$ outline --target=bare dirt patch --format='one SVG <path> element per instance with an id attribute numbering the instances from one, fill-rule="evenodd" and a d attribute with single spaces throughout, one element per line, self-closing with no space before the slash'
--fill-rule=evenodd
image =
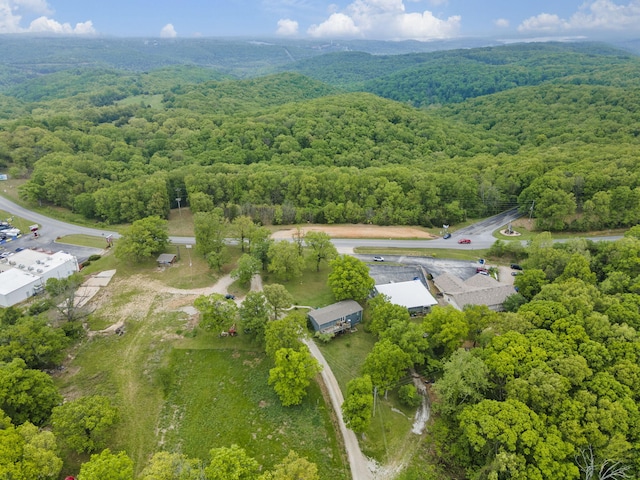
<path id="1" fill-rule="evenodd" d="M 411 226 L 387 226 L 365 225 L 357 224 L 359 225 L 306 225 L 302 227 L 303 232 L 316 231 L 321 231 L 327 233 L 333 238 L 379 238 L 402 239 L 429 239 L 436 238 L 436 236 L 419 227 Z M 277 239 L 290 239 L 296 232 L 296 227 L 279 230 L 272 234 L 272 238 Z"/>

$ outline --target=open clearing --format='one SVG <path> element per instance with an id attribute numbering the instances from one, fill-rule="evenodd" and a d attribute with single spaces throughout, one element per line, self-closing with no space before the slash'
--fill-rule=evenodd
<path id="1" fill-rule="evenodd" d="M 333 238 L 382 238 L 405 239 L 430 239 L 438 237 L 419 227 L 411 226 L 395 226 L 357 225 L 320 225 L 312 224 L 300 226 L 303 232 L 316 231 L 321 231 L 327 233 Z M 276 231 L 272 234 L 272 238 L 277 239 L 289 239 L 292 235 L 296 233 L 296 227 L 291 227 Z"/>
<path id="2" fill-rule="evenodd" d="M 195 329 L 199 317 L 192 306 L 196 296 L 213 292 L 226 293 L 231 278 L 224 276 L 207 288 L 178 289 L 165 283 L 175 271 L 173 266 L 161 274 L 151 268 L 154 278 L 142 273 L 115 277 L 109 286 L 101 290 L 92 301 L 94 322 L 101 325 L 124 325 L 126 334 L 120 336 L 109 333 L 93 335 L 76 348 L 63 371 L 55 379 L 67 399 L 83 395 L 102 394 L 114 399 L 119 408 L 121 419 L 110 447 L 114 450 L 125 450 L 133 458 L 138 474 L 152 453 L 159 450 L 178 451 L 207 461 L 209 449 L 236 443 L 242 445 L 266 468 L 270 468 L 293 450 L 317 464 L 322 478 L 347 479 L 349 474 L 340 440 L 335 435 L 330 410 L 325 406 L 320 389 L 314 383 L 302 405 L 283 409 L 273 389 L 267 383 L 269 364 L 264 355 L 241 334 L 233 338 L 218 338 L 217 332 L 205 332 Z M 67 464 L 64 471 L 77 473 L 78 465 Z"/>

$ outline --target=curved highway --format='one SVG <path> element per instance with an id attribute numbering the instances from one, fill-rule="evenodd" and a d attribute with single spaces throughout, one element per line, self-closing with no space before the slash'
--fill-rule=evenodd
<path id="1" fill-rule="evenodd" d="M 367 239 L 349 239 L 333 238 L 332 242 L 340 252 L 352 251 L 357 247 L 454 249 L 473 250 L 490 248 L 496 240 L 492 233 L 520 216 L 515 208 L 473 224 L 457 231 L 448 239 L 439 238 L 430 240 Z M 112 235 L 114 239 L 120 236 L 118 232 L 76 225 L 57 220 L 27 209 L 5 198 L 0 196 L 0 209 L 29 220 L 40 225 L 40 235 L 37 239 L 28 234 L 11 243 L 24 247 L 43 246 L 43 248 L 56 249 L 60 247 L 53 246 L 57 238 L 72 234 L 82 234 L 99 237 L 105 237 Z M 195 244 L 195 237 L 186 237 L 170 236 L 170 241 L 174 244 L 180 245 Z M 589 238 L 595 240 L 617 240 L 621 236 L 610 236 Z M 459 244 L 458 239 L 467 238 L 471 240 L 471 244 Z M 84 247 L 77 248 L 69 246 L 68 250 L 78 250 Z"/>

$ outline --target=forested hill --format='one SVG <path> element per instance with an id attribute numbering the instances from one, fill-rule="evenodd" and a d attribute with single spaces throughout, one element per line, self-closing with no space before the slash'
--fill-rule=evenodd
<path id="1" fill-rule="evenodd" d="M 408 102 L 415 106 L 457 102 L 514 88 L 551 82 L 570 83 L 590 83 L 621 86 L 631 85 L 640 74 L 640 58 L 604 44 L 584 43 L 536 43 L 493 47 L 390 56 L 375 56 L 360 52 L 341 52 L 301 61 L 287 67 L 314 78 L 352 90 L 367 91 L 383 97 L 403 102 Z"/>
<path id="2" fill-rule="evenodd" d="M 603 45 L 534 44 L 388 57 L 359 53 L 318 56 L 317 73 L 341 65 L 346 78 L 371 78 L 371 85 L 390 76 L 392 61 L 402 73 L 403 66 L 425 58 L 421 74 L 406 75 L 393 92 L 395 96 L 415 95 L 399 103 L 368 92 L 345 92 L 347 82 L 322 82 L 307 75 L 286 72 L 236 80 L 219 71 L 190 65 L 176 65 L 141 73 L 110 68 L 75 68 L 41 76 L 6 89 L 12 96 L 0 97 L 0 168 L 30 180 L 22 188 L 23 198 L 67 207 L 86 217 L 111 223 L 128 222 L 153 214 L 167 216 L 176 189 L 182 190 L 194 210 L 222 206 L 230 218 L 242 211 L 261 223 L 332 222 L 439 225 L 491 214 L 516 204 L 528 212 L 533 203 L 541 228 L 558 230 L 632 226 L 640 221 L 640 163 L 638 159 L 640 90 L 633 83 L 638 67 L 638 58 Z M 425 91 L 421 82 L 439 79 L 439 90 Z M 446 99 L 421 109 L 414 105 L 433 102 L 446 92 Z"/>

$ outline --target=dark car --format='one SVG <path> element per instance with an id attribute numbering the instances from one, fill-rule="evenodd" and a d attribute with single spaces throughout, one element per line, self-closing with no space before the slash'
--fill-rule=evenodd
<path id="1" fill-rule="evenodd" d="M 451 238 L 451 233 L 445 233 L 443 237 L 443 239 L 447 239 Z"/>
<path id="2" fill-rule="evenodd" d="M 516 270 L 523 270 L 523 268 L 518 264 L 512 264 L 510 265 L 511 269 Z"/>
<path id="3" fill-rule="evenodd" d="M 225 300 L 226 299 L 234 300 L 235 298 L 235 296 L 231 294 L 226 294 L 225 296 Z"/>

